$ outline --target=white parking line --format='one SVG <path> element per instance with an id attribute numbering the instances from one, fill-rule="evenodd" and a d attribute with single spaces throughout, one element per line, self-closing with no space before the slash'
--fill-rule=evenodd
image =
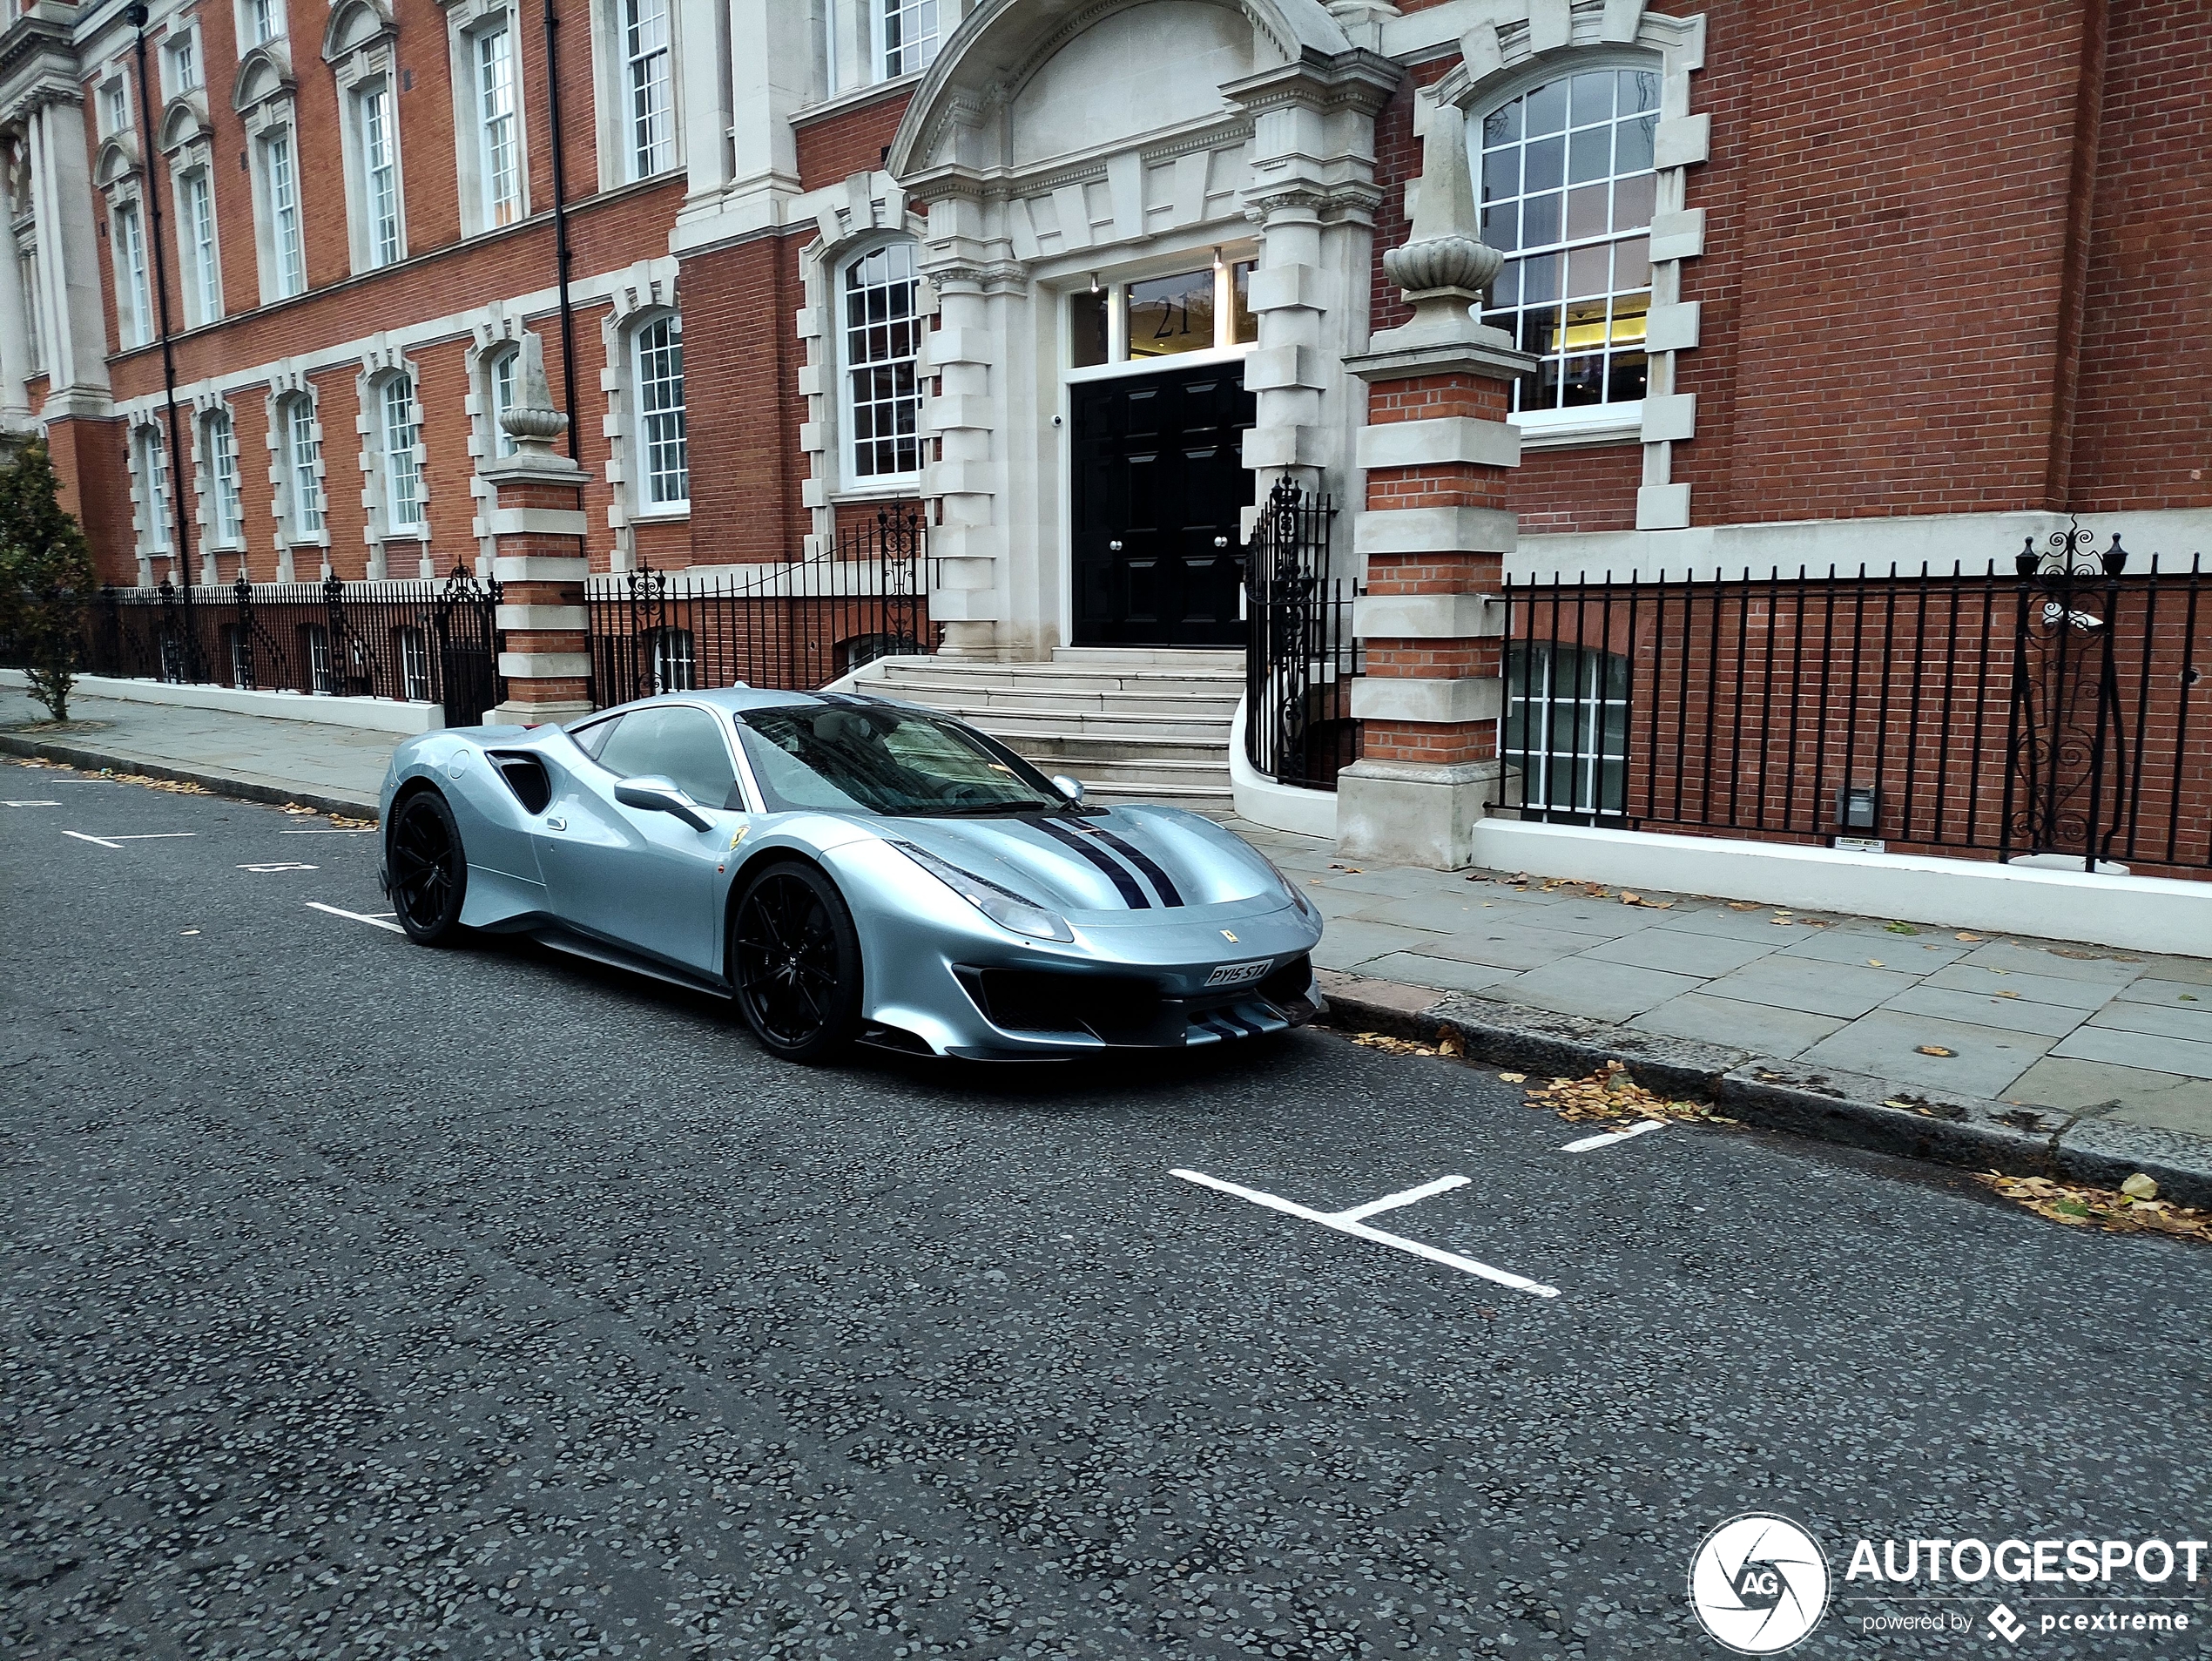
<path id="1" fill-rule="evenodd" d="M 1368 1226 L 1359 1219 L 1380 1210 L 1394 1208 L 1462 1185 L 1469 1180 L 1463 1177 L 1448 1177 L 1368 1205 L 1335 1212 L 1324 1212 L 1263 1192 L 1251 1189 L 1192 1170 L 1175 1168 L 1170 1175 L 1346 1234 L 1396 1249 L 1542 1299 L 1560 1296 L 1558 1289 L 1449 1252 Z"/>
<path id="2" fill-rule="evenodd" d="M 59 801 L 39 800 L 19 800 L 8 799 L 0 800 L 0 806 L 13 807 L 49 807 L 60 806 Z"/>
<path id="3" fill-rule="evenodd" d="M 1561 1151 L 1574 1152 L 1588 1151 L 1628 1140 L 1648 1132 L 1664 1128 L 1664 1121 L 1645 1120 L 1626 1130 L 1589 1137 L 1565 1144 Z"/>
<path id="4" fill-rule="evenodd" d="M 314 865 L 293 861 L 274 862 L 243 863 L 236 868 L 251 873 L 264 874 L 298 871 L 312 871 L 320 868 Z"/>
<path id="5" fill-rule="evenodd" d="M 305 902 L 310 908 L 330 915 L 404 935 L 405 931 L 395 921 L 387 921 L 388 916 L 395 916 L 395 913 L 380 916 L 361 914 L 319 902 Z"/>
<path id="6" fill-rule="evenodd" d="M 280 834 L 288 835 L 308 834 L 343 834 L 353 835 L 374 834 L 375 827 L 322 827 L 282 829 Z"/>
<path id="7" fill-rule="evenodd" d="M 172 840 L 195 837 L 197 833 L 172 833 L 120 834 L 105 838 L 71 830 L 64 830 L 63 834 L 119 851 L 124 843 L 141 840 Z"/>

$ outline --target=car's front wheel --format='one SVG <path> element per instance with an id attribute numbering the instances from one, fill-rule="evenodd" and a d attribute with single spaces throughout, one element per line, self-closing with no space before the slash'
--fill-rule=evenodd
<path id="1" fill-rule="evenodd" d="M 765 1047 L 779 1057 L 806 1063 L 826 1059 L 848 1045 L 860 1027 L 862 982 L 861 953 L 851 915 L 833 883 L 818 868 L 799 861 L 779 861 L 759 871 L 748 881 L 732 919 L 730 969 L 737 999 L 748 1024 Z"/>
<path id="2" fill-rule="evenodd" d="M 390 876 L 389 895 L 400 923 L 411 940 L 428 945 L 450 943 L 460 932 L 458 921 L 466 894 L 467 866 L 458 827 L 448 806 L 436 790 L 424 789 L 409 797 L 400 806 L 391 829 L 388 851 Z"/>

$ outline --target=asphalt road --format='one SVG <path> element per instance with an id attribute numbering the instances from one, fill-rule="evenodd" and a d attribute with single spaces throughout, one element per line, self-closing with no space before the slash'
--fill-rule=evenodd
<path id="1" fill-rule="evenodd" d="M 1698 1539 L 1736 1512 L 1779 1510 L 1811 1528 L 1839 1580 L 1855 1536 L 2204 1536 L 2208 1531 L 2208 1253 L 2172 1243 L 2063 1231 L 1944 1174 L 1738 1131 L 1674 1128 L 1583 1154 L 1561 1151 L 1581 1134 L 1480 1070 L 1359 1049 L 1329 1033 L 1157 1064 L 990 1072 L 877 1060 L 815 1072 L 771 1063 L 713 1003 L 511 942 L 436 952 L 309 904 L 377 914 L 374 840 L 272 809 L 4 766 L 0 806 L 0 1652 L 26 1657 L 1617 1657 L 1721 1654 L 1688 1611 L 1683 1578 Z M 2012 1651 L 1977 1625 L 1994 1597 L 1942 1606 L 1900 1595 L 1835 1605 L 1797 1655 L 2200 1654 L 2212 1613 L 2198 1582 L 2188 1637 L 2027 1636 Z M 1178 1167 L 1335 1210 L 1459 1173 L 1470 1181 L 1372 1222 L 1558 1289 L 1536 1297 L 1177 1179 Z M 1960 1638 L 1854 1633 L 1860 1613 L 1945 1607 L 1978 1623 Z"/>

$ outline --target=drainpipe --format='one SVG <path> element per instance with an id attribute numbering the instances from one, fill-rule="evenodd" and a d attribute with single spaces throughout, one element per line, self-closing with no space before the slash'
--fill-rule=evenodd
<path id="1" fill-rule="evenodd" d="M 543 0 L 543 15 L 548 84 L 547 106 L 550 124 L 558 305 L 562 345 L 564 411 L 569 418 L 565 439 L 571 462 L 579 460 L 574 317 L 570 292 L 571 251 L 568 232 L 563 115 L 557 57 L 558 20 L 555 0 Z"/>
<path id="2" fill-rule="evenodd" d="M 135 3 L 125 8 L 125 19 L 134 28 L 138 92 L 149 221 L 149 241 L 158 304 L 158 318 L 164 374 L 171 481 L 174 498 L 172 512 L 173 564 L 184 579 L 179 584 L 183 606 L 185 672 L 191 674 L 199 649 L 192 613 L 193 575 L 185 485 L 185 456 L 179 422 L 170 306 L 166 282 L 160 196 L 154 177 L 155 133 L 151 114 L 147 46 L 145 29 L 150 15 L 146 4 Z"/>

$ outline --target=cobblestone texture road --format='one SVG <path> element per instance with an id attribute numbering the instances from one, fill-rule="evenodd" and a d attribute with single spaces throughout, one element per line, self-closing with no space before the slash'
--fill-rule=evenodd
<path id="1" fill-rule="evenodd" d="M 0 1651 L 24 1658 L 380 1657 L 1616 1657 L 1720 1655 L 1686 1609 L 1684 1571 L 1705 1530 L 1746 1509 L 1793 1515 L 1828 1546 L 1842 1602 L 1797 1655 L 2194 1655 L 2211 1614 L 2196 1584 L 2188 1637 L 1858 1636 L 1859 1616 L 1938 1606 L 1840 1577 L 1856 1536 L 2203 1536 L 2209 1521 L 2207 1254 L 2176 1245 L 2065 1232 L 1939 1173 L 1735 1131 L 1676 1128 L 1591 1152 L 1492 1073 L 1359 1049 L 1328 1033 L 1170 1064 L 991 1072 L 873 1061 L 815 1072 L 770 1063 L 714 1003 L 513 943 L 434 952 L 307 903 L 376 914 L 374 840 L 271 809 L 6 766 L 0 811 Z M 1542 1300 L 1173 1179 L 1177 1166 L 1336 1209 L 1459 1172 L 1472 1181 L 1376 1223 L 1561 1288 Z M 1995 1590 L 1950 1607 L 1982 1620 Z"/>

